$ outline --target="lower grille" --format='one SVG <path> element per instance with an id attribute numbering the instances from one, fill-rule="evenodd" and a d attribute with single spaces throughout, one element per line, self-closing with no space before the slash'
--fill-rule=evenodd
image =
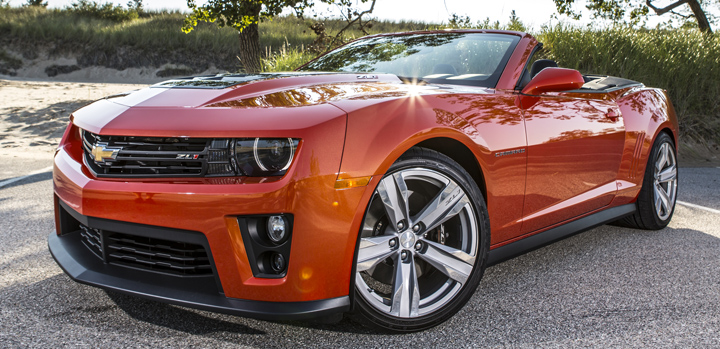
<path id="1" fill-rule="evenodd" d="M 206 250 L 202 245 L 184 242 L 140 236 L 96 229 L 80 224 L 80 234 L 83 245 L 94 254 L 107 263 L 120 266 L 179 276 L 208 276 L 213 274 L 211 261 Z"/>
<path id="2" fill-rule="evenodd" d="M 107 257 L 109 263 L 129 266 L 185 275 L 208 275 L 213 273 L 208 256 L 204 248 L 200 245 L 128 235 L 129 234 L 111 233 L 107 239 Z"/>
<path id="3" fill-rule="evenodd" d="M 82 243 L 94 254 L 98 257 L 102 259 L 103 257 L 103 251 L 102 244 L 101 231 L 81 225 L 80 224 L 81 232 L 80 230 L 81 239 Z"/>

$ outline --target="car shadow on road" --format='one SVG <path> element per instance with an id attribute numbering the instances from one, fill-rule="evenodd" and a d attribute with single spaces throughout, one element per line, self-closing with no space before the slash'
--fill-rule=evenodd
<path id="1" fill-rule="evenodd" d="M 171 329 L 197 335 L 206 335 L 219 332 L 228 332 L 242 334 L 250 334 L 257 335 L 266 333 L 263 331 L 257 330 L 243 325 L 202 315 L 197 312 L 168 304 L 148 300 L 111 291 L 105 291 L 109 298 L 121 309 L 128 315 L 136 320 Z"/>

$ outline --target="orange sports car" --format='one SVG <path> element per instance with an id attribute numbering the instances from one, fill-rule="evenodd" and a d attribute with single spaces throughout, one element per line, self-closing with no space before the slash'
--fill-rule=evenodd
<path id="1" fill-rule="evenodd" d="M 468 301 L 488 266 L 572 234 L 611 222 L 641 229 L 663 229 L 671 219 L 677 194 L 677 119 L 666 92 L 622 78 L 583 74 L 536 57 L 542 45 L 526 33 L 483 30 L 458 30 L 375 35 L 356 40 L 287 73 L 229 74 L 169 80 L 135 92 L 107 97 L 74 112 L 54 158 L 54 194 L 57 232 L 49 235 L 49 248 L 57 262 L 71 278 L 81 283 L 179 305 L 264 319 L 301 319 L 347 312 L 366 323 L 393 331 L 419 331 L 447 320 Z"/>

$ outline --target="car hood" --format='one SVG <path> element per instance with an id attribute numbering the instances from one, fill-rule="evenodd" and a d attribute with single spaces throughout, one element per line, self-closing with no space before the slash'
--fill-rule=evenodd
<path id="1" fill-rule="evenodd" d="M 418 86 L 404 84 L 397 76 L 389 74 L 367 74 L 323 73 L 314 72 L 310 73 L 274 73 L 245 75 L 224 75 L 171 80 L 159 83 L 148 88 L 124 94 L 107 97 L 114 103 L 130 107 L 172 107 L 195 108 L 236 108 L 291 107 L 327 103 L 342 99 L 365 99 L 389 97 L 406 95 L 410 90 L 417 94 Z M 436 87 L 426 87 L 419 90 L 432 91 Z"/>
<path id="2" fill-rule="evenodd" d="M 73 115 L 75 124 L 92 132 L 111 135 L 140 135 L 173 136 L 185 135 L 203 137 L 209 134 L 227 133 L 232 134 L 261 131 L 306 128 L 333 118 L 345 115 L 345 111 L 333 103 L 340 101 L 354 101 L 355 105 L 371 105 L 383 100 L 447 92 L 441 87 L 429 85 L 416 85 L 403 83 L 397 76 L 389 74 L 313 73 L 284 73 L 241 75 L 223 75 L 172 80 L 160 83 L 144 89 L 105 98 L 77 111 Z"/>

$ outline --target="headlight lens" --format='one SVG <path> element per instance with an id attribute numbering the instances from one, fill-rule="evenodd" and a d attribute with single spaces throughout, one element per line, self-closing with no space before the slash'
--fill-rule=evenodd
<path id="1" fill-rule="evenodd" d="M 299 141 L 298 139 L 286 138 L 256 138 L 254 139 L 237 139 L 235 142 L 235 155 L 238 167 L 242 174 L 249 176 L 269 176 L 284 175 L 292 163 Z"/>

